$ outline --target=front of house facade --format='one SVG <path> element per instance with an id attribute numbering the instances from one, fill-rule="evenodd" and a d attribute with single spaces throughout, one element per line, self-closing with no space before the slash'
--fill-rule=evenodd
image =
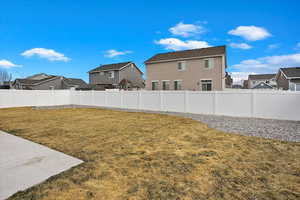
<path id="1" fill-rule="evenodd" d="M 146 87 L 147 90 L 192 90 L 196 91 L 198 90 L 202 91 L 221 90 L 225 89 L 226 63 L 226 46 L 219 46 L 217 47 L 213 47 L 181 51 L 158 54 L 152 57 L 145 62 L 147 74 Z"/>

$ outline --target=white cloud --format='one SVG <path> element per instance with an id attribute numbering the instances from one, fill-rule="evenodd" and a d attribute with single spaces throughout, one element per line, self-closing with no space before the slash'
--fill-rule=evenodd
<path id="1" fill-rule="evenodd" d="M 245 49 L 250 49 L 253 47 L 251 46 L 246 43 L 230 43 L 229 45 L 233 48 L 237 48 L 247 50 Z"/>
<path id="2" fill-rule="evenodd" d="M 0 67 L 10 69 L 8 68 L 17 67 L 21 67 L 21 65 L 17 65 L 13 63 L 10 61 L 3 59 L 1 60 L 0 61 Z"/>
<path id="3" fill-rule="evenodd" d="M 47 59 L 51 61 L 64 61 L 66 62 L 70 60 L 71 59 L 65 56 L 64 55 L 64 54 L 57 52 L 56 51 L 52 49 L 38 48 L 34 48 L 29 50 L 24 51 L 21 55 L 26 57 L 39 56 L 39 57 Z"/>
<path id="4" fill-rule="evenodd" d="M 274 56 L 270 56 L 253 59 L 244 60 L 239 63 L 232 66 L 230 67 L 236 71 L 243 72 L 264 73 L 276 73 L 280 67 L 288 67 L 299 66 L 300 64 L 300 52 L 295 54 L 280 55 Z"/>
<path id="5" fill-rule="evenodd" d="M 205 41 L 191 40 L 183 41 L 179 39 L 175 38 L 167 38 L 165 39 L 160 39 L 159 41 L 155 41 L 155 43 L 161 45 L 165 47 L 165 49 L 172 50 L 182 50 L 189 49 L 202 48 L 209 47 L 209 44 Z"/>
<path id="6" fill-rule="evenodd" d="M 270 50 L 275 49 L 279 47 L 279 44 L 271 44 L 269 45 L 268 46 L 269 51 Z"/>
<path id="7" fill-rule="evenodd" d="M 241 85 L 243 84 L 243 80 L 247 80 L 248 79 L 248 75 L 251 74 L 257 74 L 254 72 L 230 72 L 231 77 L 232 77 L 234 85 L 235 84 L 241 84 Z"/>
<path id="8" fill-rule="evenodd" d="M 170 28 L 169 31 L 174 35 L 182 36 L 184 37 L 188 37 L 200 34 L 206 32 L 205 28 L 199 25 L 191 24 L 184 24 L 183 22 L 179 22 L 179 23 L 175 25 L 176 26 Z"/>
<path id="9" fill-rule="evenodd" d="M 119 51 L 112 49 L 111 50 L 107 50 L 105 54 L 105 58 L 106 57 L 112 58 L 117 56 L 124 55 L 131 53 L 133 52 L 131 51 L 125 51 L 121 52 L 123 51 Z"/>
<path id="10" fill-rule="evenodd" d="M 234 35 L 236 36 L 240 36 L 246 39 L 247 40 L 252 41 L 261 40 L 271 36 L 271 35 L 265 28 L 254 26 L 240 26 L 235 29 L 229 31 L 228 34 Z"/>

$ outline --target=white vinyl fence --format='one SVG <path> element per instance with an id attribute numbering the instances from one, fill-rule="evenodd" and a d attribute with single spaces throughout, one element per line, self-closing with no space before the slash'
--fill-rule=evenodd
<path id="1" fill-rule="evenodd" d="M 0 107 L 37 106 L 63 105 L 70 104 L 107 107 L 158 111 L 179 112 L 202 114 L 207 114 L 246 117 L 268 118 L 275 119 L 300 120 L 300 92 L 266 91 L 221 91 L 211 92 L 189 91 L 72 91 L 68 90 L 54 91 L 45 91 L 5 90 L 0 91 Z"/>

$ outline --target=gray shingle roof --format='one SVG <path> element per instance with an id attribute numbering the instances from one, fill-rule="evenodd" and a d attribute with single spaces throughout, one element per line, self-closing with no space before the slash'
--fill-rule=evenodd
<path id="1" fill-rule="evenodd" d="M 196 57 L 209 56 L 214 55 L 225 54 L 226 52 L 226 46 L 217 46 L 215 47 L 210 47 L 206 48 L 194 49 L 189 50 L 179 51 L 164 53 L 160 53 L 155 55 L 149 59 L 145 61 L 145 63 L 158 62 L 177 59 L 186 59 Z"/>
<path id="2" fill-rule="evenodd" d="M 102 71 L 113 70 L 118 70 L 130 63 L 132 62 L 130 61 L 127 62 L 117 63 L 102 65 L 96 68 L 89 71 L 89 73 Z"/>
<path id="3" fill-rule="evenodd" d="M 283 73 L 289 78 L 296 77 L 300 77 L 300 67 L 292 67 L 290 68 L 280 68 Z"/>
<path id="4" fill-rule="evenodd" d="M 18 79 L 14 80 L 17 81 L 21 83 L 22 84 L 30 85 L 37 84 L 41 82 L 49 80 L 54 78 L 58 78 L 60 76 L 49 76 L 49 77 L 39 80 L 24 78 L 26 79 Z"/>
<path id="5" fill-rule="evenodd" d="M 64 78 L 63 80 L 67 85 L 74 86 L 76 85 L 80 87 L 86 87 L 88 86 L 86 82 L 81 79 L 73 78 Z"/>
<path id="6" fill-rule="evenodd" d="M 257 74 L 255 75 L 249 75 L 249 79 L 254 80 L 265 80 L 275 78 L 276 74 Z"/>

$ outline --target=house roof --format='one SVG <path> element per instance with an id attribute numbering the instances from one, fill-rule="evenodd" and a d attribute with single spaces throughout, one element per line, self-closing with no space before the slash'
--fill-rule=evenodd
<path id="1" fill-rule="evenodd" d="M 283 73 L 284 73 L 287 78 L 295 78 L 293 77 L 298 78 L 300 78 L 300 67 L 293 67 L 289 68 L 280 68 Z"/>
<path id="2" fill-rule="evenodd" d="M 171 60 L 182 59 L 187 59 L 197 57 L 211 56 L 214 55 L 225 54 L 226 52 L 226 46 L 214 46 L 216 47 L 211 47 L 205 48 L 195 49 L 179 51 L 163 53 L 160 53 L 155 55 L 149 59 L 145 61 L 145 63 L 160 62 Z"/>
<path id="3" fill-rule="evenodd" d="M 262 81 L 262 82 L 259 83 L 252 88 L 253 89 L 270 89 L 274 88 L 270 85 Z"/>
<path id="4" fill-rule="evenodd" d="M 67 85 L 74 86 L 76 85 L 80 87 L 87 87 L 88 85 L 86 82 L 81 79 L 73 78 L 64 78 L 63 80 Z"/>
<path id="5" fill-rule="evenodd" d="M 249 75 L 248 79 L 255 80 L 263 80 L 275 78 L 276 74 L 257 74 L 255 75 Z"/>
<path id="6" fill-rule="evenodd" d="M 130 61 L 127 62 L 117 63 L 102 65 L 96 68 L 89 71 L 89 73 L 102 71 L 115 70 L 119 70 L 123 67 L 129 64 L 129 63 L 133 63 Z"/>
<path id="7" fill-rule="evenodd" d="M 48 77 L 40 80 L 32 79 L 24 78 L 26 79 L 18 79 L 14 80 L 17 81 L 22 84 L 31 85 L 37 84 L 41 82 L 49 80 L 54 78 L 58 78 L 61 76 L 54 76 L 52 75 Z"/>

